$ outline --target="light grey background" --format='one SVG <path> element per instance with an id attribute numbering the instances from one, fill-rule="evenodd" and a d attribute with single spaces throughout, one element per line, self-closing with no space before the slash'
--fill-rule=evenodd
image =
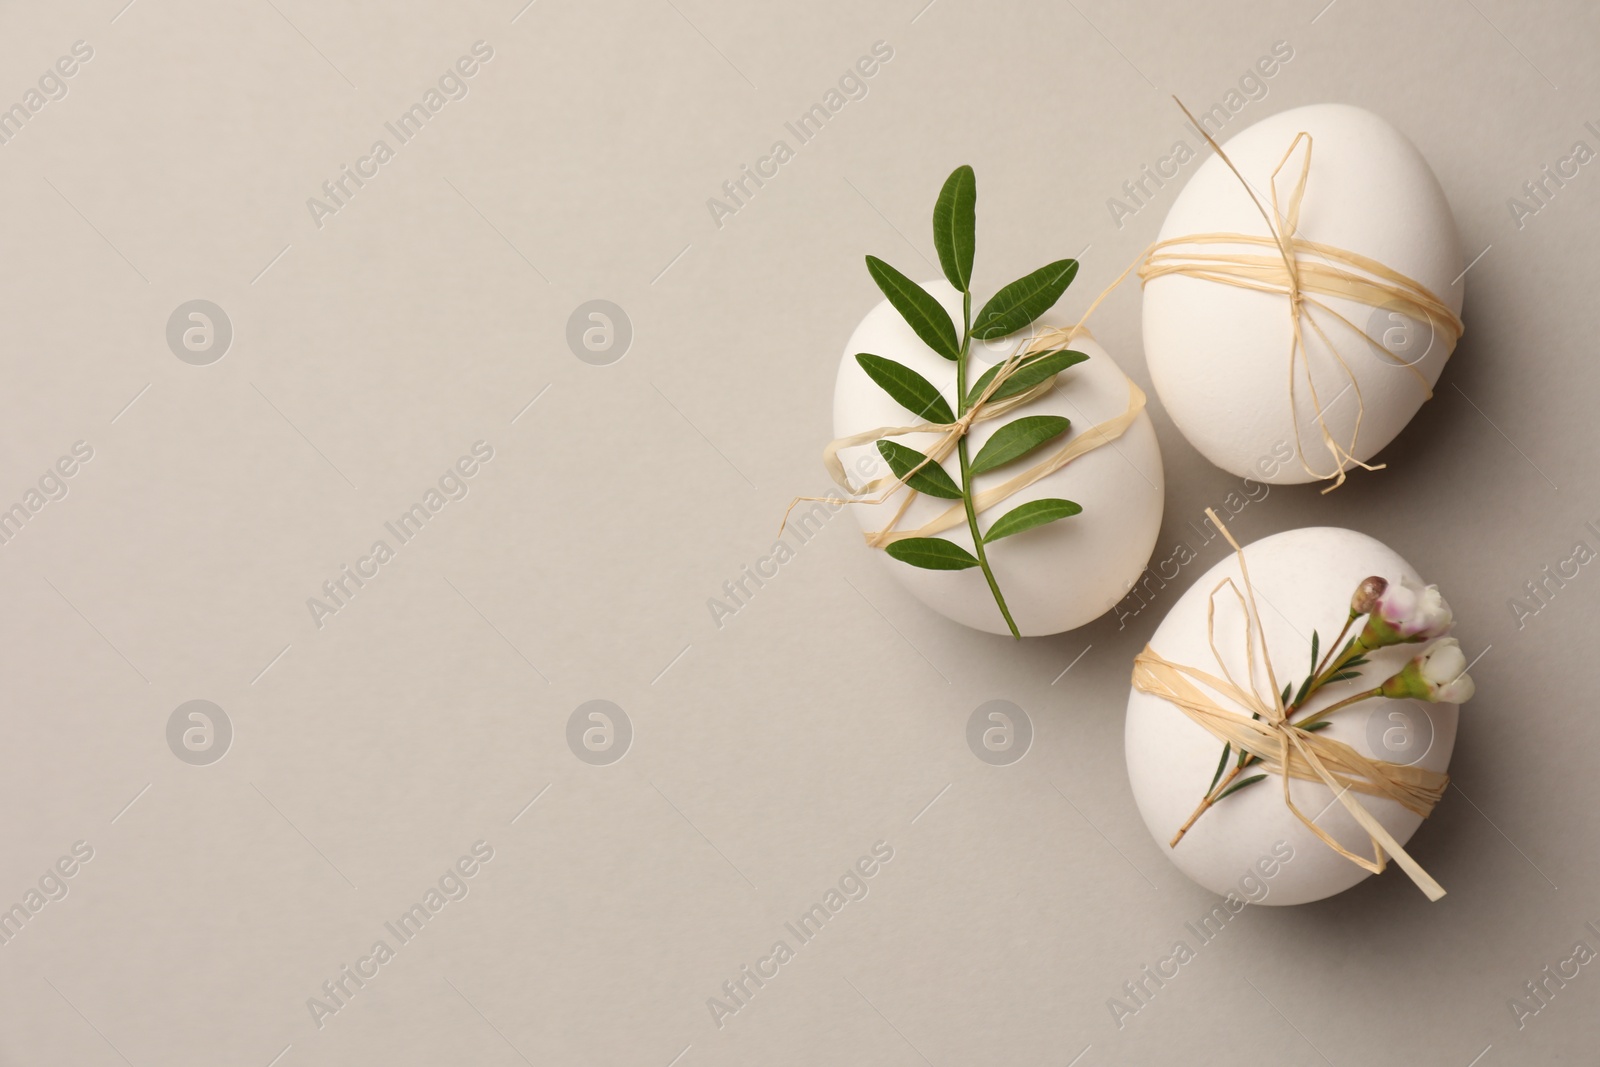
<path id="1" fill-rule="evenodd" d="M 1506 1003 L 1599 923 L 1592 646 L 1600 580 L 1586 567 L 1520 627 L 1509 603 L 1600 519 L 1593 353 L 1600 170 L 1590 164 L 1519 228 L 1506 202 L 1600 123 L 1600 10 L 1581 2 L 974 3 L 969 0 L 757 5 L 711 0 L 384 2 L 373 0 L 75 0 L 0 8 L 0 103 L 10 105 L 80 39 L 95 55 L 0 151 L 5 388 L 0 393 L 0 506 L 12 505 L 78 440 L 94 455 L 0 552 L 5 628 L 0 905 L 19 900 L 78 840 L 95 854 L 0 952 L 0 1063 L 45 1064 L 1015 1064 L 1200 1062 L 1502 1064 L 1593 1061 L 1600 973 L 1588 966 L 1520 1029 Z M 1415 140 L 1443 180 L 1470 256 L 1465 337 L 1434 398 L 1384 457 L 1392 467 L 1328 495 L 1280 487 L 1233 522 L 1246 540 L 1306 524 L 1344 524 L 1383 538 L 1447 590 L 1477 678 L 1444 802 L 1414 840 L 1414 853 L 1452 892 L 1432 906 L 1396 871 L 1318 906 L 1248 909 L 1120 1030 L 1105 1005 L 1217 901 L 1177 873 L 1142 826 L 1126 786 L 1121 732 L 1131 658 L 1181 589 L 1221 555 L 1216 541 L 1138 616 L 1021 644 L 959 629 L 911 601 L 840 516 L 719 629 L 706 602 L 769 550 L 788 499 L 827 487 L 819 463 L 840 347 L 876 297 L 862 253 L 932 275 L 927 218 L 942 176 L 969 161 L 980 177 L 979 286 L 1089 248 L 1066 306 L 1080 310 L 1154 235 L 1176 186 L 1117 228 L 1105 202 L 1182 133 L 1170 93 L 1209 108 L 1279 40 L 1295 54 L 1229 129 L 1296 104 L 1343 100 L 1382 112 Z M 481 839 L 494 860 L 319 1031 L 305 1004 Z M 495 457 L 320 630 L 305 604 L 480 439 Z M 494 59 L 320 229 L 305 204 L 480 39 Z M 880 840 L 894 860 L 720 1030 L 705 1005 Z M 1195 455 L 1151 403 L 1169 472 L 1162 559 L 1236 483 Z M 1035 736 L 1023 760 L 993 767 L 967 748 L 972 709 L 1003 698 L 1028 712 Z M 592 298 L 625 308 L 634 338 L 621 361 L 593 366 L 567 349 L 568 315 Z M 568 716 L 595 698 L 624 708 L 634 735 L 621 761 L 591 766 L 567 748 Z M 223 359 L 197 367 L 168 350 L 167 318 L 193 298 L 224 308 L 234 335 Z M 224 708 L 234 735 L 222 760 L 194 766 L 167 747 L 168 716 L 196 698 Z M 895 56 L 809 145 L 783 130 L 880 39 Z M 720 229 L 705 202 L 782 137 L 796 156 Z M 1137 288 L 1127 285 L 1096 316 L 1097 336 L 1141 384 Z"/>

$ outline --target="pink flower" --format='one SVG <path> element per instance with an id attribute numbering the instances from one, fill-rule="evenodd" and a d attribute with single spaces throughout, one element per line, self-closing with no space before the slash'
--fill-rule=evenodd
<path id="1" fill-rule="evenodd" d="M 1411 660 L 1401 671 L 1384 682 L 1381 689 L 1384 696 L 1392 698 L 1413 698 L 1436 702 L 1459 704 L 1468 701 L 1475 693 L 1475 684 L 1466 672 L 1467 662 L 1455 638 L 1444 638 L 1431 645 Z"/>
<path id="2" fill-rule="evenodd" d="M 1416 643 L 1440 637 L 1450 630 L 1454 616 L 1435 585 L 1423 587 L 1403 578 L 1399 584 L 1383 583 L 1381 590 L 1374 590 L 1370 577 L 1358 590 L 1352 601 L 1352 610 L 1356 610 L 1358 603 L 1367 607 L 1370 614 L 1360 639 L 1362 646 L 1371 649 L 1401 643 Z"/>

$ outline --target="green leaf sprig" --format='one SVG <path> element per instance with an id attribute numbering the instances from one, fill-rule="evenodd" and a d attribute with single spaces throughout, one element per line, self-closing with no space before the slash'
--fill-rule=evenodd
<path id="1" fill-rule="evenodd" d="M 934 242 L 944 277 L 962 294 L 963 320 L 959 336 L 954 321 L 935 297 L 886 262 L 867 255 L 868 272 L 888 300 L 925 344 L 940 356 L 956 363 L 955 410 L 935 386 L 911 368 L 882 356 L 862 352 L 855 357 L 866 374 L 901 406 L 926 420 L 947 425 L 965 416 L 994 380 L 1004 363 L 987 370 L 969 389 L 967 379 L 971 341 L 1004 338 L 1030 325 L 1057 302 L 1077 274 L 1078 263 L 1071 259 L 1057 260 L 1001 288 L 973 317 L 972 310 L 976 188 L 973 168 L 963 165 L 952 172 L 942 187 L 933 211 Z M 1082 512 L 1076 502 L 1048 497 L 1021 504 L 980 531 L 975 503 L 975 479 L 1030 454 L 1068 432 L 1070 421 L 1058 415 L 1024 416 L 1000 427 L 972 458 L 965 433 L 957 443 L 960 481 L 922 452 L 886 438 L 876 445 L 895 476 L 916 492 L 963 502 L 974 551 L 940 537 L 911 537 L 890 543 L 885 550 L 893 559 L 932 571 L 980 568 L 1012 637 L 1021 636 L 990 566 L 987 547 L 1003 538 Z M 1079 351 L 1057 350 L 1030 354 L 1016 364 L 986 402 L 1017 396 L 1089 357 Z"/>
<path id="2" fill-rule="evenodd" d="M 1309 672 L 1297 688 L 1291 679 L 1280 695 L 1285 721 L 1304 732 L 1316 732 L 1331 725 L 1330 715 L 1373 698 L 1407 698 L 1414 695 L 1429 701 L 1468 699 L 1473 689 L 1464 669 L 1454 671 L 1461 676 L 1447 692 L 1424 674 L 1423 665 L 1441 645 L 1457 646 L 1454 637 L 1441 640 L 1418 656 L 1402 670 L 1379 685 L 1361 689 L 1317 711 L 1295 718 L 1325 686 L 1357 680 L 1369 662 L 1368 653 L 1387 646 L 1431 640 L 1447 632 L 1454 619 L 1434 587 L 1409 593 L 1411 599 L 1395 598 L 1400 605 L 1386 607 L 1380 596 L 1389 583 L 1376 575 L 1363 581 L 1352 597 L 1344 626 L 1326 649 L 1315 629 L 1311 635 Z M 1263 762 L 1254 753 L 1235 751 L 1225 742 L 1212 778 L 1201 801 L 1170 842 L 1174 848 L 1200 816 L 1223 799 L 1268 777 L 1261 773 L 1240 777 L 1249 767 Z M 1346 640 L 1358 619 L 1368 616 L 1367 625 Z"/>

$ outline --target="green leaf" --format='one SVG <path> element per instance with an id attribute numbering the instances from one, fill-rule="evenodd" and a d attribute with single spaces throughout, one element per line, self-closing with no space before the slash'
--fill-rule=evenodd
<path id="1" fill-rule="evenodd" d="M 959 358 L 959 343 L 951 317 L 932 295 L 885 262 L 869 255 L 865 258 L 869 272 L 889 301 L 925 343 L 942 357 L 953 361 Z"/>
<path id="2" fill-rule="evenodd" d="M 1328 684 L 1353 679 L 1359 677 L 1359 672 L 1346 670 L 1332 676 L 1328 680 Z"/>
<path id="3" fill-rule="evenodd" d="M 1328 719 L 1324 719 L 1310 724 L 1303 728 L 1305 732 L 1315 732 L 1332 725 L 1332 720 Z"/>
<path id="4" fill-rule="evenodd" d="M 1310 674 L 1315 675 L 1317 671 L 1319 644 L 1319 637 L 1318 632 L 1314 629 L 1311 641 L 1311 661 Z"/>
<path id="5" fill-rule="evenodd" d="M 1078 272 L 1077 260 L 1066 259 L 1056 261 L 1005 286 L 984 305 L 973 324 L 971 336 L 981 339 L 996 338 L 1016 332 L 1031 323 L 1056 303 Z"/>
<path id="6" fill-rule="evenodd" d="M 877 442 L 878 449 L 897 478 L 906 479 L 906 484 L 914 490 L 931 496 L 949 499 L 962 499 L 962 492 L 949 475 L 939 464 L 928 459 L 924 453 L 894 441 L 884 439 Z M 921 463 L 921 469 L 907 477 Z"/>
<path id="7" fill-rule="evenodd" d="M 1241 749 L 1239 752 L 1237 766 L 1241 769 L 1249 763 L 1254 761 L 1256 757 L 1247 750 Z M 1258 712 L 1253 712 L 1251 716 L 1252 720 L 1259 720 L 1260 716 Z"/>
<path id="8" fill-rule="evenodd" d="M 1282 703 L 1287 707 L 1290 703 L 1290 698 L 1293 685 L 1292 681 L 1286 684 L 1282 697 Z"/>
<path id="9" fill-rule="evenodd" d="M 1366 655 L 1361 655 L 1343 664 L 1346 669 L 1354 668 L 1365 665 L 1368 661 Z"/>
<path id="10" fill-rule="evenodd" d="M 855 358 L 866 374 L 898 403 L 921 418 L 937 423 L 950 423 L 956 420 L 947 402 L 937 389 L 917 372 L 895 361 L 868 353 L 859 353 Z"/>
<path id="11" fill-rule="evenodd" d="M 1216 799 L 1218 801 L 1235 792 L 1249 785 L 1262 780 L 1268 776 L 1264 774 L 1252 776 L 1235 783 L 1218 795 Z"/>
<path id="12" fill-rule="evenodd" d="M 1304 703 L 1309 692 L 1313 677 L 1309 676 L 1304 680 L 1295 696 L 1294 704 L 1298 706 Z"/>
<path id="13" fill-rule="evenodd" d="M 934 242 L 944 275 L 956 289 L 965 292 L 970 289 L 975 247 L 975 175 L 971 166 L 962 165 L 951 173 L 940 192 L 933 214 Z"/>
<path id="14" fill-rule="evenodd" d="M 990 398 L 990 402 L 1001 400 L 1021 393 L 1052 376 L 1089 358 L 1085 353 L 1066 350 L 1054 350 L 1029 357 L 998 387 Z M 1003 361 L 985 372 L 970 389 L 967 400 L 968 405 L 978 398 L 1000 370 Z"/>
<path id="15" fill-rule="evenodd" d="M 1066 432 L 1071 424 L 1066 417 L 1051 415 L 1039 415 L 1019 418 L 1003 426 L 992 435 L 972 461 L 968 472 L 974 477 L 1026 455 Z"/>
<path id="16" fill-rule="evenodd" d="M 1056 498 L 1044 498 L 1025 503 L 1004 515 L 994 523 L 983 537 L 983 542 L 987 544 L 1022 531 L 1081 513 L 1082 507 L 1074 502 Z"/>
<path id="17" fill-rule="evenodd" d="M 979 562 L 973 555 L 954 543 L 940 538 L 921 537 L 904 539 L 890 543 L 885 549 L 888 555 L 897 560 L 923 569 L 938 570 L 962 570 L 977 566 Z"/>
<path id="18" fill-rule="evenodd" d="M 1215 772 L 1210 784 L 1207 788 L 1205 795 L 1210 795 L 1211 791 L 1215 789 L 1218 781 L 1220 781 L 1223 769 L 1227 762 L 1231 751 L 1231 743 L 1225 743 Z"/>

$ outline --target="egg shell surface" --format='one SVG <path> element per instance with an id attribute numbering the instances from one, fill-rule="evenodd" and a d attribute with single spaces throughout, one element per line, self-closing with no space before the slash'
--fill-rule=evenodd
<path id="1" fill-rule="evenodd" d="M 1285 843 L 1294 855 L 1276 868 L 1261 904 L 1288 905 L 1323 899 L 1349 888 L 1370 875 L 1320 841 L 1284 804 L 1281 777 L 1272 775 L 1219 801 L 1196 821 L 1174 849 L 1167 845 L 1204 795 L 1215 771 L 1223 744 L 1169 701 L 1133 689 L 1127 709 L 1125 748 L 1131 789 L 1142 817 L 1161 850 L 1191 879 L 1218 894 L 1236 893 L 1247 875 L 1263 881 L 1258 864 Z M 1368 576 L 1419 581 L 1418 573 L 1393 550 L 1367 535 L 1341 528 L 1315 527 L 1282 532 L 1244 546 L 1278 689 L 1291 682 L 1298 688 L 1310 669 L 1310 635 L 1317 630 L 1326 651 L 1344 622 L 1354 590 Z M 1369 757 L 1445 772 L 1455 743 L 1458 706 L 1379 697 L 1339 710 L 1321 735 L 1346 743 Z M 1177 599 L 1148 644 L 1167 660 L 1223 676 L 1208 644 L 1207 609 L 1212 590 L 1227 578 L 1244 591 L 1237 555 L 1231 552 Z M 1292 779 L 1289 792 L 1298 808 L 1351 852 L 1371 858 L 1370 838 L 1323 783 Z M 1325 686 L 1307 703 L 1310 712 L 1384 681 L 1424 646 L 1405 644 L 1374 651 L 1357 679 Z M 1242 608 L 1226 585 L 1216 595 L 1215 643 L 1236 680 L 1248 678 Z M 1403 846 L 1423 820 L 1392 800 L 1360 794 L 1356 797 Z M 1258 691 L 1270 702 L 1265 672 L 1258 659 Z M 1391 866 L 1390 877 L 1406 877 Z"/>
<path id="2" fill-rule="evenodd" d="M 994 542 L 986 547 L 996 578 L 1023 636 L 1049 635 L 1085 625 L 1114 606 L 1145 568 L 1159 532 L 1163 503 L 1163 471 L 1157 440 L 1147 412 L 1141 413 L 1122 436 L 1081 456 L 979 515 L 980 530 L 1027 501 L 1053 497 L 1078 502 L 1083 512 Z M 842 437 L 884 426 L 909 426 L 920 422 L 869 378 L 854 357 L 862 351 L 892 359 L 918 372 L 942 393 L 955 411 L 956 364 L 932 352 L 885 299 L 867 314 L 846 345 L 836 381 L 834 414 L 835 436 Z M 1061 415 L 1072 420 L 1067 434 L 1029 455 L 976 477 L 978 491 L 1011 478 L 1079 434 L 1128 410 L 1131 383 L 1101 345 L 1082 333 L 1069 347 L 1090 357 L 1058 374 L 1055 388 L 1033 402 L 997 419 L 976 422 L 968 436 L 972 457 L 1003 424 L 1030 415 Z M 980 568 L 946 572 L 918 569 L 871 548 L 912 595 L 937 612 L 968 627 L 997 634 L 1009 633 Z M 1033 336 L 1027 331 L 972 346 L 968 384 Z M 856 484 L 890 472 L 872 442 L 842 451 L 840 458 Z M 919 494 L 896 528 L 910 531 L 943 514 L 955 502 Z M 865 533 L 887 526 L 901 502 L 902 492 L 883 504 L 850 504 Z M 922 283 L 960 326 L 962 295 L 943 280 Z M 972 551 L 974 542 L 965 522 L 938 535 Z M 924 432 L 894 438 L 918 450 L 930 447 L 938 437 Z M 1073 324 L 1053 309 L 1029 329 Z M 961 477 L 955 453 L 942 464 L 958 485 Z"/>
<path id="3" fill-rule="evenodd" d="M 1307 308 L 1329 341 L 1305 326 L 1306 355 L 1297 363 L 1294 402 L 1289 399 L 1292 326 L 1288 298 L 1188 276 L 1168 275 L 1152 279 L 1143 290 L 1143 338 L 1148 369 L 1160 400 L 1183 435 L 1215 465 L 1238 476 L 1291 484 L 1313 481 L 1337 468 L 1317 426 L 1319 409 L 1335 442 L 1348 447 L 1361 420 L 1353 454 L 1369 461 L 1398 435 L 1428 396 L 1453 348 L 1449 335 L 1388 308 L 1374 308 L 1344 297 L 1315 296 L 1394 356 L 1381 354 L 1327 310 Z M 1299 236 L 1372 258 L 1422 284 L 1459 316 L 1464 292 L 1464 260 L 1454 219 L 1440 183 L 1419 151 L 1398 129 L 1373 113 L 1346 104 L 1320 104 L 1288 110 L 1264 119 L 1225 142 L 1224 150 L 1270 211 L 1273 172 L 1301 131 L 1311 135 L 1311 163 L 1299 221 Z M 1157 240 L 1217 232 L 1268 236 L 1267 222 L 1223 160 L 1212 153 L 1177 196 Z M 1303 144 L 1277 179 L 1281 207 L 1285 209 L 1300 170 Z M 1298 459 L 1265 472 L 1263 460 L 1285 443 L 1292 449 L 1297 441 L 1311 473 Z M 1230 251 L 1259 255 L 1273 252 L 1248 245 L 1220 243 L 1185 248 L 1209 254 Z"/>

